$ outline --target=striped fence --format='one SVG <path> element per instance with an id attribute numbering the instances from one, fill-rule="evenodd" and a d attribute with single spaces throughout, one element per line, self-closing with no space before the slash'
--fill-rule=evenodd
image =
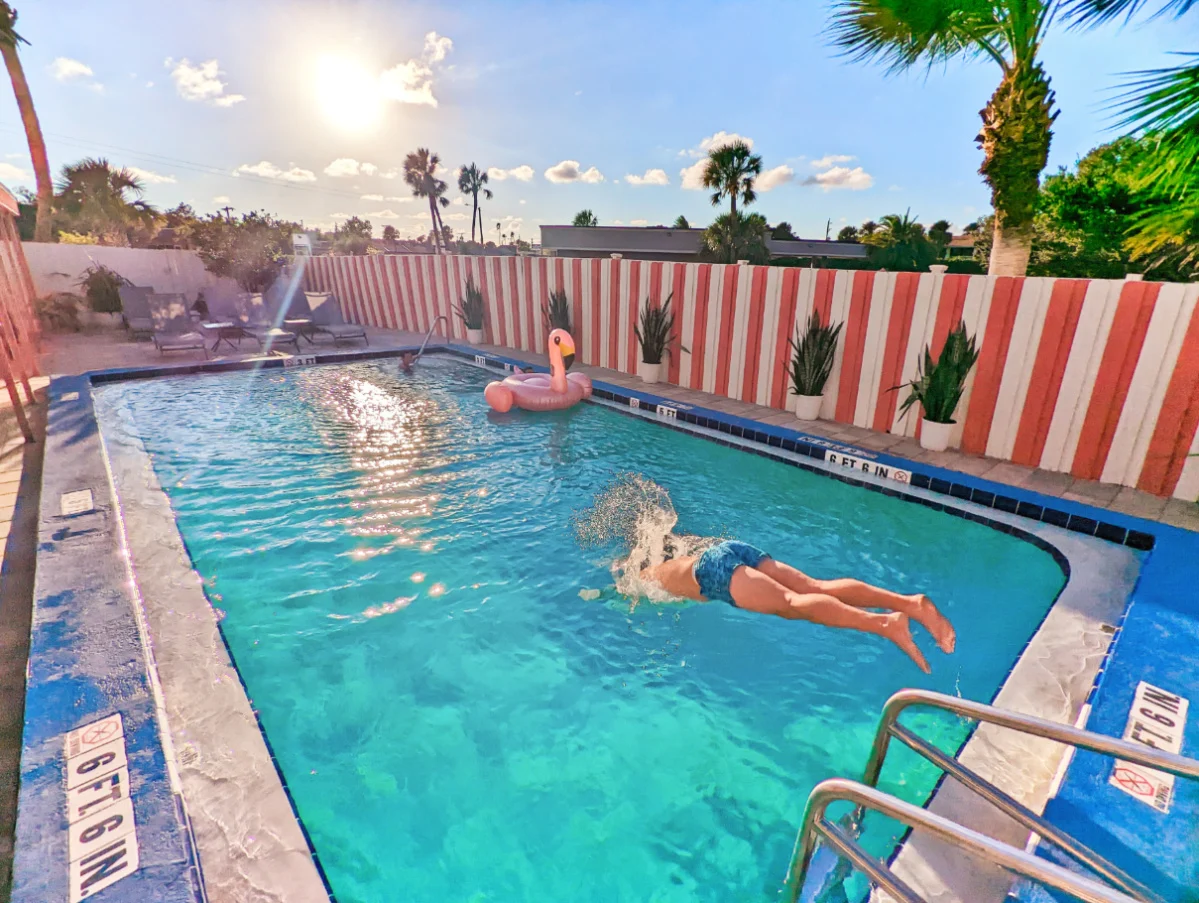
<path id="1" fill-rule="evenodd" d="M 577 258 L 431 256 L 313 257 L 306 274 L 309 290 L 335 292 L 348 319 L 368 325 L 424 332 L 439 314 L 449 317 L 452 338 L 466 337 L 455 308 L 469 277 L 486 297 L 490 341 L 525 351 L 545 351 L 541 306 L 552 289 L 564 288 L 571 302 L 580 361 L 634 374 L 637 351 L 633 328 L 639 305 L 673 296 L 685 349 L 669 358 L 670 383 L 781 409 L 794 410 L 787 374 L 788 340 L 814 309 L 845 328 L 821 411 L 822 418 L 906 436 L 919 435 L 918 414 L 896 415 L 901 393 L 889 390 L 913 378 L 924 345 L 936 354 L 959 319 L 979 338 L 980 357 L 959 410 L 952 445 L 969 452 L 1190 500 L 1199 496 L 1199 444 L 1199 284 L 873 272 Z"/>

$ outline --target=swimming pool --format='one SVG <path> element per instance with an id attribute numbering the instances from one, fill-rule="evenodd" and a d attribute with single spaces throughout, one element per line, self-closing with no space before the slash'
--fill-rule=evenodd
<path id="1" fill-rule="evenodd" d="M 413 899 L 767 900 L 778 890 L 807 791 L 824 776 L 859 774 L 881 703 L 900 686 L 923 686 L 989 700 L 1065 581 L 1052 556 L 1030 544 L 986 527 L 591 406 L 552 416 L 487 417 L 481 390 L 490 375 L 453 361 L 432 359 L 410 378 L 385 363 L 160 380 L 102 387 L 96 393 L 105 431 L 128 428 L 142 435 L 213 604 L 222 611 L 225 637 L 334 892 L 342 900 Z M 958 624 L 959 653 L 947 659 L 918 637 L 935 668 L 930 679 L 878 639 L 753 616 L 722 605 L 632 608 L 609 593 L 590 603 L 578 591 L 610 585 L 609 555 L 579 548 L 569 531 L 570 514 L 587 505 L 618 470 L 639 472 L 669 489 L 687 532 L 736 535 L 826 577 L 849 573 L 896 588 L 928 591 Z M 919 802 L 931 791 L 935 773 L 899 757 L 888 789 Z M 955 748 L 967 728 L 944 723 L 925 730 Z M 889 840 L 883 829 L 869 841 L 881 853 Z"/>

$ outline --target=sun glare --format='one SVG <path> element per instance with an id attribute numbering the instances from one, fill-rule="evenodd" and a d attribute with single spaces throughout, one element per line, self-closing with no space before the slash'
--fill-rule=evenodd
<path id="1" fill-rule="evenodd" d="M 337 57 L 325 57 L 319 61 L 316 71 L 316 96 L 323 114 L 334 127 L 347 132 L 365 132 L 375 127 L 381 118 L 382 102 L 377 78 L 373 77 L 365 67 L 353 61 Z"/>

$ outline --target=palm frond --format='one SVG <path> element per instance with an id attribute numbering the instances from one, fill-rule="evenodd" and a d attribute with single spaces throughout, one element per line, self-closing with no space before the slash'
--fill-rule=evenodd
<path id="1" fill-rule="evenodd" d="M 1148 6 L 1158 6 L 1151 14 L 1151 19 L 1167 15 L 1181 16 L 1199 4 L 1199 0 L 1067 0 L 1064 10 L 1065 17 L 1078 27 L 1087 27 L 1104 24 L 1122 16 L 1129 20 Z"/>
<path id="2" fill-rule="evenodd" d="M 834 5 L 830 23 L 832 42 L 854 61 L 882 62 L 893 71 L 908 69 L 923 61 L 932 66 L 959 56 L 989 55 L 1005 70 L 1008 65 L 1004 55 L 1011 40 L 1004 23 L 997 13 L 1004 5 L 975 0 L 840 0 Z"/>
<path id="3" fill-rule="evenodd" d="M 1136 132 L 1141 132 L 1157 140 L 1155 151 L 1147 162 L 1142 181 L 1168 193 L 1175 193 L 1186 190 L 1190 185 L 1199 165 L 1199 53 L 1180 53 L 1190 61 L 1182 66 L 1130 73 L 1132 79 L 1119 99 L 1118 110 L 1123 117 L 1118 125 Z"/>

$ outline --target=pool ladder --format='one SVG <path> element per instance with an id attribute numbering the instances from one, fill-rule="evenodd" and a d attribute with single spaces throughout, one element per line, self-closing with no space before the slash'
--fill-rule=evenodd
<path id="1" fill-rule="evenodd" d="M 911 707 L 931 708 L 1148 767 L 1184 778 L 1199 779 L 1199 761 L 1066 725 L 935 692 L 909 689 L 893 694 L 884 707 L 863 782 L 834 778 L 818 784 L 809 797 L 788 872 L 785 899 L 790 903 L 829 903 L 845 899 L 842 883 L 854 866 L 899 903 L 923 903 L 923 899 L 886 864 L 867 853 L 857 841 L 865 813 L 871 810 L 897 820 L 909 828 L 927 832 L 965 853 L 993 862 L 1018 875 L 1092 903 L 1164 903 L 1161 897 L 1070 835 L 1051 824 L 1005 792 L 898 723 L 899 714 Z M 892 737 L 908 747 L 1020 824 L 1105 880 L 1096 881 L 884 793 L 876 787 Z M 827 806 L 840 800 L 856 805 L 851 815 L 832 823 L 826 815 Z M 816 879 L 814 888 L 805 887 L 809 879 Z M 818 856 L 817 843 L 822 841 L 825 847 Z"/>
<path id="2" fill-rule="evenodd" d="M 444 315 L 439 315 L 434 320 L 432 325 L 428 331 L 414 359 L 414 362 L 420 358 L 424 351 L 432 335 L 436 329 L 438 322 L 444 320 L 448 323 L 448 318 Z"/>

